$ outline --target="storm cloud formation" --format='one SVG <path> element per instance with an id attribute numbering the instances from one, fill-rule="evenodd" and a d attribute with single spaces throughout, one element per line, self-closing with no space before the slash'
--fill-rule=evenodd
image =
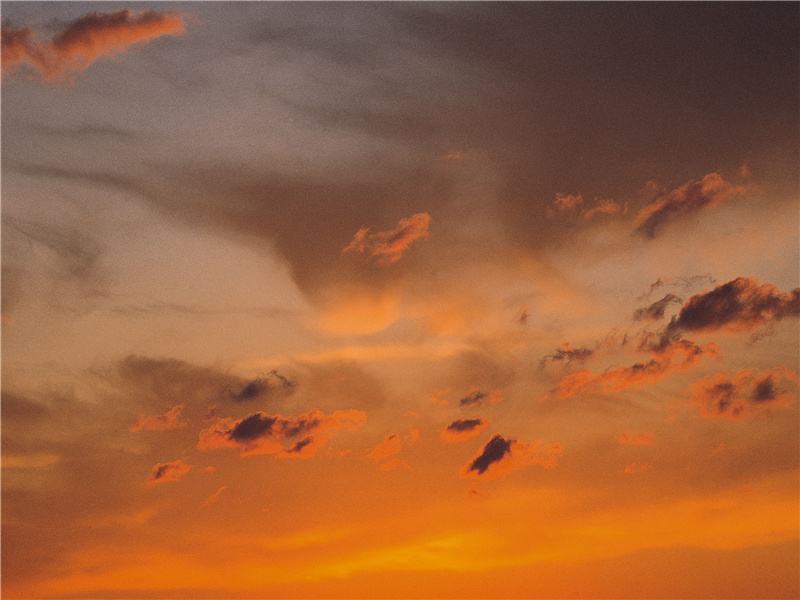
<path id="1" fill-rule="evenodd" d="M 4 19 L 2 26 L 2 72 L 3 79 L 24 65 L 30 66 L 43 80 L 64 79 L 85 69 L 101 57 L 111 58 L 126 51 L 131 45 L 144 44 L 163 35 L 179 35 L 185 32 L 183 15 L 149 10 L 138 12 L 123 9 L 112 12 L 104 13 L 90 13 L 70 23 L 49 42 L 41 42 L 29 27 L 16 29 Z"/>

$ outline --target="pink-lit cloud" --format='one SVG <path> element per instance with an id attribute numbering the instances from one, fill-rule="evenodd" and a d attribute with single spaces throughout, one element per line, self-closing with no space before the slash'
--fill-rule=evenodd
<path id="1" fill-rule="evenodd" d="M 179 422 L 180 413 L 185 405 L 178 405 L 171 408 L 164 415 L 140 416 L 136 423 L 130 429 L 131 432 L 142 430 L 151 431 L 160 431 L 173 429 L 185 426 L 185 422 Z"/>
<path id="2" fill-rule="evenodd" d="M 786 367 L 782 366 L 763 371 L 749 369 L 732 372 L 722 372 L 704 378 L 691 385 L 689 389 L 689 403 L 699 407 L 701 415 L 707 418 L 740 421 L 746 420 L 776 408 L 787 408 L 798 398 L 798 375 Z"/>
<path id="3" fill-rule="evenodd" d="M 485 480 L 502 478 L 512 471 L 520 469 L 526 466 L 538 464 L 546 468 L 552 468 L 557 466 L 562 447 L 558 443 L 546 444 L 541 440 L 531 443 L 520 442 L 516 439 L 505 439 L 499 434 L 495 434 L 470 461 L 461 471 L 461 477 Z"/>
<path id="4" fill-rule="evenodd" d="M 355 235 L 353 240 L 341 251 L 344 253 L 352 251 L 365 253 L 376 259 L 377 263 L 390 264 L 399 260 L 405 251 L 417 240 L 428 237 L 428 230 L 431 219 L 430 215 L 426 213 L 417 213 L 408 218 L 399 221 L 397 228 L 389 231 L 370 233 L 370 228 L 362 227 Z"/>
<path id="5" fill-rule="evenodd" d="M 167 463 L 159 463 L 154 466 L 152 471 L 145 482 L 148 486 L 170 481 L 178 481 L 184 475 L 190 471 L 192 467 L 186 464 L 181 460 Z"/>
<path id="6" fill-rule="evenodd" d="M 121 8 L 113 12 L 99 13 L 90 13 L 69 24 L 50 41 L 40 41 L 35 33 L 29 27 L 16 29 L 4 21 L 2 27 L 2 76 L 5 77 L 25 66 L 30 67 L 43 80 L 62 80 L 84 70 L 100 58 L 112 58 L 127 51 L 133 45 L 143 45 L 158 37 L 165 35 L 179 35 L 185 32 L 185 15 L 151 10 L 136 12 Z"/>

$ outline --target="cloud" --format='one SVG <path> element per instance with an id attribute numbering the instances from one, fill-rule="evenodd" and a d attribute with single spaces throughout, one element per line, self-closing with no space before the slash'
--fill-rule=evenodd
<path id="1" fill-rule="evenodd" d="M 627 212 L 627 204 L 625 208 L 612 199 L 605 199 L 595 198 L 591 208 L 584 208 L 584 200 L 581 194 L 577 195 L 558 193 L 553 204 L 556 211 L 561 213 L 568 212 L 573 214 L 577 214 L 584 219 L 589 220 L 598 214 L 614 214 L 620 212 Z"/>
<path id="2" fill-rule="evenodd" d="M 637 434 L 633 434 L 632 432 L 623 431 L 618 434 L 616 439 L 617 443 L 625 445 L 627 444 L 640 445 L 654 445 L 654 436 L 652 432 L 647 432 L 643 431 Z"/>
<path id="3" fill-rule="evenodd" d="M 295 417 L 272 416 L 260 411 L 238 420 L 227 418 L 218 419 L 209 427 L 201 431 L 197 447 L 202 450 L 226 447 L 238 447 L 242 449 L 242 456 L 257 454 L 281 454 L 285 456 L 295 455 L 305 457 L 312 455 L 326 440 L 313 435 L 323 431 L 348 430 L 355 431 L 366 423 L 366 415 L 363 411 L 353 410 L 339 410 L 327 416 L 321 410 L 314 410 L 308 413 Z M 301 436 L 305 437 L 286 449 L 280 441 Z"/>
<path id="4" fill-rule="evenodd" d="M 84 70 L 100 58 L 112 58 L 136 44 L 145 44 L 162 35 L 179 35 L 185 32 L 184 21 L 185 15 L 149 10 L 138 12 L 123 9 L 105 13 L 90 13 L 70 23 L 50 41 L 39 41 L 35 33 L 29 28 L 14 29 L 7 21 L 2 23 L 2 77 L 7 76 L 25 65 L 33 69 L 42 80 L 62 80 Z"/>
<path id="5" fill-rule="evenodd" d="M 397 434 L 389 434 L 381 443 L 367 451 L 367 456 L 373 459 L 376 463 L 381 461 L 400 452 L 402 449 L 402 442 Z"/>
<path id="6" fill-rule="evenodd" d="M 691 385 L 689 389 L 690 397 L 688 402 L 699 407 L 701 415 L 707 418 L 740 421 L 746 420 L 775 408 L 788 408 L 797 397 L 798 375 L 786 367 L 782 366 L 759 372 L 755 369 L 741 370 L 733 373 L 722 372 L 704 378 Z"/>
<path id="7" fill-rule="evenodd" d="M 131 432 L 142 430 L 151 431 L 158 431 L 175 429 L 186 425 L 179 421 L 180 412 L 186 405 L 176 405 L 162 415 L 144 416 L 140 416 L 138 420 L 130 429 Z"/>
<path id="8" fill-rule="evenodd" d="M 747 188 L 734 185 L 724 180 L 720 173 L 710 173 L 699 181 L 691 180 L 673 190 L 660 189 L 651 181 L 649 185 L 656 188 L 658 192 L 655 199 L 641 210 L 637 216 L 637 226 L 635 231 L 644 235 L 648 238 L 654 238 L 661 227 L 674 216 L 694 213 L 706 209 L 712 208 L 733 197 L 745 193 Z"/>
<path id="9" fill-rule="evenodd" d="M 670 304 L 679 304 L 683 302 L 681 298 L 670 292 L 661 299 L 653 303 L 646 307 L 635 310 L 634 321 L 640 321 L 644 320 L 651 321 L 655 321 L 663 318 L 665 312 Z"/>
<path id="10" fill-rule="evenodd" d="M 548 355 L 541 359 L 540 364 L 540 368 L 544 368 L 548 362 L 561 362 L 565 361 L 568 365 L 574 360 L 581 362 L 585 361 L 593 355 L 595 351 L 586 347 L 572 348 L 569 342 L 565 342 L 554 354 Z"/>
<path id="11" fill-rule="evenodd" d="M 545 400 L 554 395 L 559 399 L 567 399 L 579 393 L 612 393 L 649 383 L 654 383 L 674 372 L 683 372 L 697 365 L 702 357 L 717 357 L 720 353 L 719 347 L 711 342 L 702 347 L 690 340 L 681 339 L 657 349 L 650 348 L 657 355 L 648 361 L 639 362 L 629 366 L 613 368 L 601 373 L 597 373 L 586 370 L 577 371 L 562 378 L 555 389 L 541 398 Z M 675 358 L 682 358 L 681 362 L 675 362 Z"/>
<path id="12" fill-rule="evenodd" d="M 316 455 L 316 451 L 327 443 L 328 439 L 327 436 L 316 435 L 314 436 L 307 436 L 299 440 L 289 448 L 282 451 L 276 456 L 279 458 L 310 458 Z"/>
<path id="13" fill-rule="evenodd" d="M 502 392 L 501 390 L 496 390 L 490 393 L 484 392 L 477 388 L 473 388 L 467 395 L 459 400 L 459 404 L 462 408 L 471 406 L 480 407 L 490 404 L 496 404 L 503 401 Z"/>
<path id="14" fill-rule="evenodd" d="M 692 296 L 668 325 L 664 339 L 669 340 L 680 332 L 730 331 L 734 332 L 751 330 L 766 323 L 779 321 L 785 317 L 800 315 L 800 288 L 796 288 L 790 292 L 782 292 L 775 286 L 769 283 L 759 284 L 759 279 L 747 277 L 739 277 L 709 291 Z"/>
<path id="15" fill-rule="evenodd" d="M 561 445 L 557 443 L 545 445 L 541 440 L 531 443 L 525 443 L 515 439 L 505 439 L 499 434 L 495 434 L 481 449 L 461 471 L 461 477 L 486 480 L 502 478 L 512 471 L 534 464 L 538 464 L 546 468 L 552 468 L 556 466 L 562 449 Z"/>
<path id="16" fill-rule="evenodd" d="M 490 424 L 489 420 L 481 418 L 473 419 L 460 419 L 452 422 L 441 432 L 441 439 L 448 442 L 459 442 L 470 438 L 478 434 L 487 428 Z"/>
<path id="17" fill-rule="evenodd" d="M 184 475 L 191 470 L 192 466 L 184 464 L 182 460 L 166 463 L 159 463 L 154 466 L 152 471 L 144 484 L 148 486 L 169 481 L 178 481 Z"/>
<path id="18" fill-rule="evenodd" d="M 649 297 L 655 289 L 665 286 L 681 286 L 685 291 L 695 287 L 712 285 L 717 282 L 709 273 L 703 275 L 697 275 L 682 277 L 666 277 L 657 279 L 654 283 L 650 285 L 649 291 L 639 297 L 638 300 L 643 300 Z"/>
<path id="19" fill-rule="evenodd" d="M 269 394 L 273 396 L 277 395 L 281 397 L 286 397 L 294 393 L 295 383 L 274 370 L 264 377 L 259 377 L 238 386 L 238 391 L 233 391 L 232 386 L 226 386 L 223 394 L 235 402 L 244 402 L 261 398 Z"/>
<path id="20" fill-rule="evenodd" d="M 396 229 L 372 234 L 368 233 L 371 229 L 362 227 L 355 235 L 350 244 L 343 249 L 342 253 L 353 251 L 366 253 L 375 258 L 379 263 L 388 264 L 396 262 L 415 240 L 428 237 L 428 230 L 431 219 L 428 213 L 417 213 L 406 219 L 401 219 Z"/>

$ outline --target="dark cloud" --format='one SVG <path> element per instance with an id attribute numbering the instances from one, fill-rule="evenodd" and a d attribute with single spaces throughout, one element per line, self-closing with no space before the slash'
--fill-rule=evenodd
<path id="1" fill-rule="evenodd" d="M 492 464 L 500 461 L 507 455 L 511 453 L 512 440 L 506 440 L 499 434 L 495 434 L 484 446 L 476 457 L 472 460 L 467 469 L 467 472 L 475 471 L 479 474 L 484 474 Z"/>
<path id="2" fill-rule="evenodd" d="M 447 425 L 445 429 L 441 432 L 441 437 L 444 441 L 455 442 L 462 441 L 479 434 L 491 424 L 489 420 L 481 418 L 476 418 L 472 419 L 462 419 L 456 420 Z"/>
<path id="3" fill-rule="evenodd" d="M 682 332 L 700 332 L 726 330 L 731 331 L 748 331 L 770 322 L 780 321 L 782 318 L 800 315 L 800 288 L 796 288 L 790 292 L 782 292 L 775 286 L 768 283 L 760 284 L 757 278 L 739 277 L 709 291 L 692 296 L 670 322 L 662 338 L 670 340 Z"/>
<path id="4" fill-rule="evenodd" d="M 634 320 L 639 321 L 645 320 L 650 321 L 655 321 L 663 318 L 666 310 L 671 304 L 678 304 L 682 303 L 682 299 L 673 293 L 669 293 L 661 299 L 643 308 L 637 309 L 634 314 Z"/>
<path id="5" fill-rule="evenodd" d="M 489 404 L 495 404 L 501 402 L 503 399 L 501 391 L 497 390 L 492 392 L 485 392 L 474 387 L 468 394 L 459 400 L 459 406 L 463 408 L 470 407 L 480 407 Z"/>
<path id="6" fill-rule="evenodd" d="M 638 300 L 644 300 L 650 296 L 653 291 L 664 286 L 680 287 L 686 291 L 699 287 L 707 287 L 717 282 L 709 273 L 702 275 L 697 275 L 682 277 L 668 277 L 660 278 L 650 285 L 649 290 L 638 298 Z"/>
<path id="7" fill-rule="evenodd" d="M 741 195 L 747 191 L 744 187 L 734 185 L 724 180 L 719 173 L 710 173 L 698 181 L 692 180 L 673 190 L 659 190 L 655 199 L 638 213 L 636 232 L 652 239 L 667 221 L 677 216 L 694 213 L 705 209 L 712 208 L 737 195 Z"/>
<path id="8" fill-rule="evenodd" d="M 294 393 L 296 384 L 274 370 L 264 377 L 258 377 L 246 383 L 239 385 L 236 392 L 230 386 L 224 390 L 224 395 L 236 402 L 245 402 L 267 397 L 267 396 L 284 398 Z"/>
<path id="9" fill-rule="evenodd" d="M 328 416 L 318 409 L 296 417 L 284 417 L 280 415 L 270 415 L 259 411 L 239 420 L 227 418 L 218 419 L 209 427 L 201 431 L 197 447 L 202 450 L 226 447 L 238 447 L 243 450 L 242 454 L 278 454 L 288 450 L 280 443 L 284 440 L 301 436 L 311 437 L 311 435 L 326 431 L 349 430 L 358 430 L 366 421 L 366 413 L 355 410 L 339 410 Z M 308 449 L 315 449 L 325 441 L 325 437 L 316 437 L 296 448 L 295 453 L 299 454 Z"/>
<path id="10" fill-rule="evenodd" d="M 0 413 L 2 421 L 6 424 L 10 422 L 31 423 L 44 419 L 51 413 L 50 409 L 44 405 L 33 401 L 21 395 L 11 392 L 3 390 L 0 394 Z"/>

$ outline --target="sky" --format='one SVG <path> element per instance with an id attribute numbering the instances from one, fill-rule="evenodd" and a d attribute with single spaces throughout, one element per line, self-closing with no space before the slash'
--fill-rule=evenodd
<path id="1" fill-rule="evenodd" d="M 800 7 L 797 3 L 169 2 L 2 2 L 2 402 L 1 598 L 797 598 L 800 593 L 800 402 L 800 202 Z"/>

